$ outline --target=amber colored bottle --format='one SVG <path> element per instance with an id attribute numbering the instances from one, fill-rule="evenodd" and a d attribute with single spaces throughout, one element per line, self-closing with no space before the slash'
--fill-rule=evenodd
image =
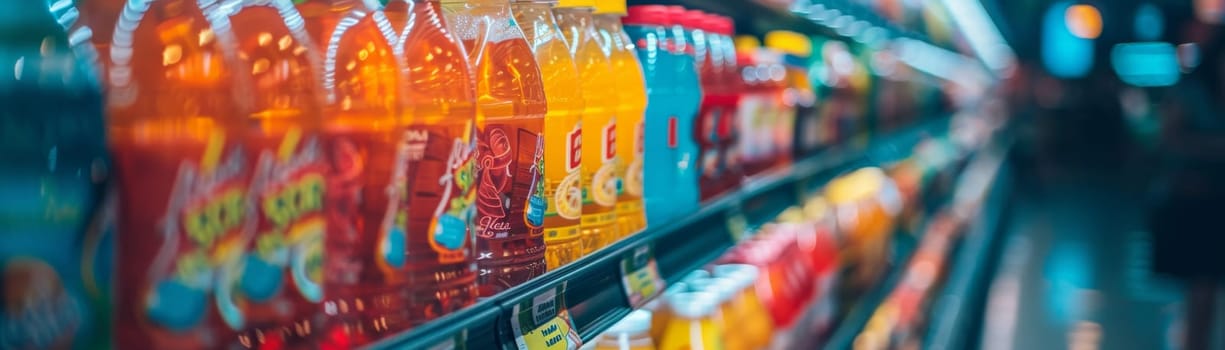
<path id="1" fill-rule="evenodd" d="M 476 115 L 474 85 L 466 54 L 460 42 L 447 27 L 438 0 L 397 0 L 389 3 L 384 10 L 398 36 L 397 46 L 402 50 L 402 65 L 408 72 L 405 100 L 412 116 L 411 120 L 404 120 L 406 127 L 403 137 L 410 152 L 406 211 L 402 209 L 408 224 L 408 243 L 407 247 L 408 279 L 407 292 L 412 323 L 417 325 L 472 304 L 477 298 L 475 255 L 470 226 L 475 210 L 475 189 L 474 156 L 476 141 L 473 134 Z"/>
<path id="2" fill-rule="evenodd" d="M 479 295 L 490 296 L 545 273 L 543 225 L 545 206 L 543 179 L 544 141 L 541 135 L 547 110 L 547 102 L 540 71 L 530 46 L 513 20 L 508 0 L 446 0 L 442 3 L 448 26 L 463 43 L 474 71 L 477 101 L 477 147 L 475 165 L 477 177 L 475 227 Z"/>
<path id="3" fill-rule="evenodd" d="M 253 157 L 247 199 L 253 215 L 254 231 L 245 233 L 245 250 L 237 276 L 220 275 L 221 286 L 234 282 L 232 299 L 221 302 L 239 307 L 245 315 L 235 343 L 246 348 L 268 349 L 305 348 L 312 346 L 323 325 L 323 267 L 327 211 L 331 202 L 325 200 L 329 171 L 321 120 L 323 102 L 318 74 L 321 61 L 298 12 L 290 1 L 246 1 L 222 4 L 222 12 L 228 10 L 239 60 L 236 72 L 240 91 L 246 91 L 251 97 L 251 109 L 244 119 L 247 131 L 245 143 Z"/>
<path id="4" fill-rule="evenodd" d="M 545 197 L 548 203 L 544 221 L 544 231 L 546 247 L 546 261 L 550 270 L 560 267 L 583 256 L 583 245 L 580 228 L 582 209 L 583 180 L 581 176 L 582 146 L 581 118 L 584 105 L 580 79 L 565 39 L 552 14 L 552 10 L 555 0 L 520 0 L 512 3 L 512 11 L 534 53 L 541 72 L 548 104 L 548 112 L 545 119 L 544 138 Z"/>
<path id="5" fill-rule="evenodd" d="M 124 289 L 116 291 L 115 307 L 115 342 L 117 348 L 205 349 L 226 347 L 242 325 L 243 312 L 234 302 L 234 280 L 246 247 L 247 183 L 252 154 L 243 147 L 251 101 L 247 85 L 238 82 L 239 68 L 238 45 L 225 15 L 210 1 L 165 0 L 130 2 L 119 15 L 108 51 L 108 137 L 115 164 L 120 203 L 116 258 L 116 283 Z M 223 284 L 215 276 L 231 277 Z"/>
<path id="6" fill-rule="evenodd" d="M 615 113 L 618 127 L 616 132 L 617 144 L 617 172 L 621 177 L 622 184 L 617 201 L 617 220 L 621 237 L 625 237 L 646 229 L 645 209 L 643 203 L 643 179 L 644 127 L 647 98 L 645 78 L 634 44 L 624 29 L 621 19 L 627 13 L 625 0 L 596 0 L 596 10 L 594 16 L 594 22 L 598 33 L 597 40 L 608 55 L 612 66 L 617 102 Z"/>
<path id="7" fill-rule="evenodd" d="M 328 169 L 330 175 L 326 197 L 328 204 L 328 235 L 326 239 L 325 294 L 324 310 L 327 317 L 326 334 L 320 344 L 329 349 L 355 346 L 408 327 L 405 297 L 401 293 L 406 284 L 404 251 L 405 233 L 402 223 L 394 220 L 404 206 L 401 200 L 405 190 L 398 178 L 403 178 L 403 151 L 400 146 L 398 120 L 404 109 L 399 105 L 402 79 L 391 42 L 395 37 L 374 1 L 344 0 L 308 0 L 297 4 L 322 63 L 319 78 L 324 89 L 325 109 L 324 128 L 328 143 L 327 153 L 331 160 Z"/>
<path id="8" fill-rule="evenodd" d="M 559 2 L 553 13 L 566 37 L 582 83 L 581 89 L 585 103 L 582 121 L 584 128 L 583 136 L 582 165 L 583 183 L 587 186 L 583 198 L 582 232 L 585 253 L 589 254 L 616 241 L 618 236 L 616 211 L 617 197 L 621 187 L 621 180 L 616 168 L 617 158 L 616 117 L 617 95 L 608 93 L 615 90 L 613 71 L 607 55 L 597 42 L 593 16 L 594 0 L 565 0 Z"/>

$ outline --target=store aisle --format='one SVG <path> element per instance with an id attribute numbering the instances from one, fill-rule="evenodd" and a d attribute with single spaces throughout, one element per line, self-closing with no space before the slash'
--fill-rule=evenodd
<path id="1" fill-rule="evenodd" d="M 1004 232 L 1002 255 L 989 289 L 980 348 L 988 349 L 1173 349 L 1171 340 L 1176 339 L 1181 293 L 1177 288 L 1149 274 L 1147 236 L 1144 232 L 1143 181 L 1123 179 L 1113 175 L 1127 172 L 1062 170 L 1039 175 L 1029 167 L 1018 167 L 1017 186 L 1009 220 Z"/>

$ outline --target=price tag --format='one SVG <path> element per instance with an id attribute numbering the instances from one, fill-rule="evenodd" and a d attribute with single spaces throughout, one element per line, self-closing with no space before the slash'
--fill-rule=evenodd
<path id="1" fill-rule="evenodd" d="M 739 242 L 744 236 L 748 228 L 747 220 L 740 209 L 738 207 L 731 210 L 728 214 L 726 221 L 727 228 L 733 242 Z"/>
<path id="2" fill-rule="evenodd" d="M 516 338 L 517 350 L 576 350 L 581 346 L 582 341 L 575 328 L 566 308 L 564 299 L 565 283 L 556 288 L 536 296 L 531 300 L 521 302 L 515 305 L 512 311 L 511 325 Z"/>
<path id="3" fill-rule="evenodd" d="M 649 245 L 644 245 L 634 249 L 624 255 L 620 263 L 621 268 L 623 287 L 630 305 L 636 308 L 640 308 L 646 302 L 662 291 L 665 287 L 665 283 L 659 274 L 657 264 L 653 255 L 653 248 Z"/>
<path id="4" fill-rule="evenodd" d="M 451 337 L 432 346 L 428 347 L 429 350 L 466 350 L 467 339 L 468 335 L 468 330 L 464 329 Z"/>

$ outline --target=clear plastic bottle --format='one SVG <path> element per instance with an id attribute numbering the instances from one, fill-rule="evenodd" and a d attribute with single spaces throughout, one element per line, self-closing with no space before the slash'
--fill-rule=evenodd
<path id="1" fill-rule="evenodd" d="M 652 312 L 644 310 L 634 310 L 603 333 L 596 341 L 595 350 L 655 350 L 656 346 L 651 337 Z"/>
<path id="2" fill-rule="evenodd" d="M 404 187 L 395 185 L 400 114 L 404 111 L 398 100 L 403 82 L 391 42 L 395 35 L 385 30 L 387 21 L 378 10 L 378 3 L 358 0 L 308 0 L 297 4 L 322 62 L 319 77 L 324 90 L 324 132 L 329 141 L 327 152 L 333 159 L 328 168 L 331 176 L 326 197 L 330 205 L 328 215 L 329 234 L 325 240 L 327 257 L 324 308 L 328 318 L 324 344 L 337 347 L 355 346 L 409 326 L 403 307 L 407 303 L 400 293 L 406 284 L 404 277 L 405 231 L 392 220 L 400 208 Z M 349 305 L 369 305 L 359 310 Z"/>
<path id="3" fill-rule="evenodd" d="M 593 19 L 594 0 L 561 0 L 554 10 L 555 17 L 567 40 L 579 74 L 585 106 L 582 116 L 583 131 L 583 160 L 582 165 L 583 183 L 587 186 L 583 198 L 582 234 L 584 242 L 584 252 L 588 254 L 614 242 L 618 238 L 616 207 L 618 194 L 621 188 L 621 177 L 617 170 L 617 127 L 615 114 L 618 103 L 617 95 L 607 93 L 616 89 L 615 80 L 610 61 L 598 42 Z"/>
<path id="4" fill-rule="evenodd" d="M 621 19 L 627 12 L 625 0 L 596 0 L 596 8 L 594 20 L 598 35 L 597 40 L 603 49 L 608 53 L 615 79 L 617 102 L 616 111 L 617 133 L 617 173 L 621 175 L 622 184 L 617 201 L 617 223 L 622 237 L 642 231 L 647 227 L 643 203 L 643 185 L 644 121 L 647 104 L 646 82 L 640 62 L 636 54 L 635 46 L 624 29 Z"/>
<path id="5" fill-rule="evenodd" d="M 234 304 L 233 278 L 246 249 L 248 214 L 247 188 L 253 154 L 244 145 L 252 102 L 250 86 L 238 82 L 241 64 L 237 52 L 237 42 L 226 15 L 214 1 L 160 0 L 127 2 L 120 15 L 109 47 L 108 78 L 108 136 L 114 159 L 119 190 L 116 283 L 124 288 L 117 292 L 114 323 L 117 348 L 161 348 L 194 349 L 230 346 L 236 329 L 242 327 L 243 312 Z M 218 274 L 230 277 L 219 281 Z"/>
<path id="6" fill-rule="evenodd" d="M 579 75 L 563 33 L 554 18 L 552 10 L 557 1 L 541 0 L 518 0 L 512 4 L 512 11 L 534 53 L 541 72 L 549 108 L 545 118 L 544 140 L 545 193 L 548 203 L 544 221 L 544 235 L 547 248 L 546 258 L 550 271 L 578 259 L 584 255 L 581 227 L 583 204 L 584 183 L 581 172 L 583 158 L 581 125 L 584 103 Z"/>
<path id="7" fill-rule="evenodd" d="M 463 43 L 474 71 L 477 100 L 477 136 L 478 146 L 475 163 L 477 176 L 475 228 L 479 295 L 490 296 L 542 274 L 546 271 L 543 223 L 545 206 L 543 179 L 544 141 L 542 134 L 547 108 L 546 96 L 540 70 L 530 46 L 518 26 L 514 24 L 508 0 L 446 0 L 442 3 L 448 26 Z"/>
<path id="8" fill-rule="evenodd" d="M 113 235 L 104 227 L 106 186 L 109 176 L 102 98 L 94 48 L 89 41 L 93 22 L 73 16 L 77 10 L 72 3 L 51 5 L 43 1 L 8 1 L 0 13 L 0 66 L 7 68 L 0 75 L 0 169 L 0 270 L 4 271 L 3 287 L 5 304 L 0 309 L 0 323 L 5 323 L 0 347 L 16 349 L 81 348 L 110 343 L 110 284 Z"/>

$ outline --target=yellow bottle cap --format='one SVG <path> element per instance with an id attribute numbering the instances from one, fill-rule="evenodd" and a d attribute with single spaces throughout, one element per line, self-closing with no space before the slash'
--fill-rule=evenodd
<path id="1" fill-rule="evenodd" d="M 618 14 L 623 15 L 627 13 L 627 9 L 626 0 L 596 0 L 595 3 L 596 10 L 595 11 L 596 14 Z"/>
<path id="2" fill-rule="evenodd" d="M 765 41 L 767 46 L 774 49 L 791 55 L 805 57 L 810 56 L 812 52 L 812 47 L 811 42 L 807 36 L 799 33 L 788 31 L 773 31 L 766 34 Z"/>
<path id="3" fill-rule="evenodd" d="M 739 35 L 735 37 L 734 42 L 737 51 L 751 51 L 756 49 L 760 47 L 761 45 L 760 41 L 754 36 L 750 35 Z"/>
<path id="4" fill-rule="evenodd" d="M 587 7 L 592 8 L 596 7 L 596 0 L 559 0 L 556 7 L 563 8 L 568 8 Z"/>

